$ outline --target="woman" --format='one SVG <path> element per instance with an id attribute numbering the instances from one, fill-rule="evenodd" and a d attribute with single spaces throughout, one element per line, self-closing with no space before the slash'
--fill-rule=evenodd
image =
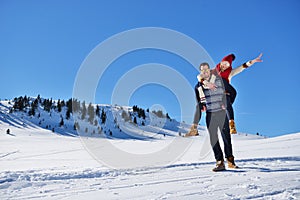
<path id="1" fill-rule="evenodd" d="M 230 54 L 224 57 L 221 62 L 217 64 L 214 70 L 222 77 L 225 89 L 227 96 L 227 112 L 229 119 L 230 132 L 231 134 L 235 134 L 237 133 L 235 124 L 234 119 L 234 113 L 232 105 L 234 103 L 236 96 L 237 93 L 233 86 L 230 83 L 232 77 L 238 74 L 254 64 L 254 63 L 258 62 L 262 62 L 261 58 L 262 56 L 262 52 L 258 57 L 245 63 L 238 67 L 233 69 L 232 67 L 232 63 L 235 59 L 235 55 L 234 54 Z M 205 87 L 211 89 L 216 89 L 216 87 L 214 83 L 210 82 L 207 81 L 202 78 L 201 79 L 201 74 L 197 77 L 204 86 Z"/>

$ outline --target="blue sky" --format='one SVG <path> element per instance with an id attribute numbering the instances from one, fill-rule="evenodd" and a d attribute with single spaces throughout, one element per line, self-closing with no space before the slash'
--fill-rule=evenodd
<path id="1" fill-rule="evenodd" d="M 72 96 L 73 86 L 77 73 L 83 61 L 96 46 L 110 37 L 121 32 L 135 28 L 150 27 L 160 27 L 174 30 L 184 34 L 198 42 L 207 52 L 216 63 L 229 53 L 235 53 L 236 59 L 233 63 L 233 67 L 256 57 L 262 52 L 264 62 L 256 64 L 241 74 L 232 79 L 232 84 L 239 92 L 234 106 L 238 131 L 273 136 L 296 132 L 300 131 L 299 115 L 300 107 L 299 102 L 300 94 L 299 90 L 300 82 L 299 76 L 300 70 L 299 58 L 300 34 L 300 3 L 296 0 L 279 1 L 267 0 L 261 0 L 241 1 L 237 0 L 221 1 L 189 1 L 159 0 L 147 1 L 143 0 L 81 1 L 68 1 L 0 0 L 0 66 L 1 72 L 0 99 L 9 99 L 22 95 L 35 96 L 39 94 L 43 97 L 58 99 L 68 99 Z M 132 52 L 115 61 L 105 73 L 106 77 L 99 82 L 96 98 L 96 103 L 110 103 L 111 93 L 114 85 L 123 74 L 134 67 L 146 63 L 160 63 L 170 66 L 184 75 L 192 86 L 196 83 L 197 71 L 184 60 L 167 52 L 149 49 L 142 51 Z M 154 84 L 150 84 L 138 89 L 131 97 L 130 104 L 148 108 L 155 104 L 160 104 L 165 108 L 171 117 L 180 118 L 181 113 L 178 107 L 178 100 L 168 89 Z M 195 104 L 195 99 L 191 98 L 191 104 Z M 203 119 L 200 124 L 205 124 Z"/>

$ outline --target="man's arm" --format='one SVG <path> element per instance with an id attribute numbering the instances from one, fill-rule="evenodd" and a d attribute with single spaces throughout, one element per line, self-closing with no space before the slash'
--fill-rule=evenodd
<path id="1" fill-rule="evenodd" d="M 216 74 L 215 76 L 213 72 L 213 75 L 212 75 L 210 80 L 209 81 L 204 79 L 204 77 L 203 79 L 200 73 L 197 77 L 198 81 L 199 82 L 203 85 L 203 87 L 206 89 L 210 89 L 215 90 L 216 88 L 215 82 Z"/>
<path id="2" fill-rule="evenodd" d="M 202 112 L 205 108 L 206 103 L 206 99 L 204 93 L 200 82 L 198 82 L 195 87 L 194 90 L 195 88 L 195 93 L 197 101 L 197 102 L 199 105 Z"/>

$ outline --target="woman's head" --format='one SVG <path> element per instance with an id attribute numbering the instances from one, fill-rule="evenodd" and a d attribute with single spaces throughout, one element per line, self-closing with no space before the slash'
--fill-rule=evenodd
<path id="1" fill-rule="evenodd" d="M 234 54 L 230 54 L 226 56 L 225 56 L 220 63 L 220 67 L 221 71 L 225 71 L 227 69 L 232 66 L 232 61 L 236 60 L 235 59 L 235 55 Z"/>

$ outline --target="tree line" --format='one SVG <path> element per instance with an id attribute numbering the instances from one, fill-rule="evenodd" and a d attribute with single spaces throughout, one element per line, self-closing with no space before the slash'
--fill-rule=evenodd
<path id="1" fill-rule="evenodd" d="M 102 108 L 98 105 L 94 105 L 91 103 L 87 104 L 85 101 L 81 101 L 75 98 L 71 98 L 67 101 L 58 99 L 60 100 L 55 101 L 51 98 L 46 99 L 41 98 L 39 94 L 36 98 L 28 97 L 25 95 L 13 99 L 13 105 L 11 109 L 10 108 L 10 113 L 17 112 L 22 112 L 26 113 L 30 116 L 37 116 L 37 118 L 40 118 L 40 110 L 45 110 L 43 111 L 48 112 L 51 117 L 51 110 L 61 114 L 60 120 L 61 121 L 57 122 L 59 127 L 63 127 L 65 123 L 64 119 L 69 120 L 72 115 L 75 120 L 74 115 L 76 115 L 78 120 L 84 120 L 88 121 L 91 125 L 96 126 L 100 124 L 105 124 L 107 120 L 107 114 L 102 106 Z M 147 111 L 149 114 L 149 109 L 145 110 L 135 105 L 132 108 L 132 113 L 130 112 L 128 113 L 123 110 L 121 114 L 122 118 L 133 123 L 137 124 L 137 118 L 142 118 L 141 125 L 145 125 L 146 113 Z M 157 117 L 170 119 L 168 113 L 165 114 L 160 110 L 156 111 L 152 111 Z M 74 130 L 80 130 L 80 125 L 76 119 L 73 126 Z M 49 124 L 45 128 L 52 128 Z M 117 124 L 116 119 L 114 119 L 114 123 Z M 41 120 L 39 124 L 41 126 Z"/>

